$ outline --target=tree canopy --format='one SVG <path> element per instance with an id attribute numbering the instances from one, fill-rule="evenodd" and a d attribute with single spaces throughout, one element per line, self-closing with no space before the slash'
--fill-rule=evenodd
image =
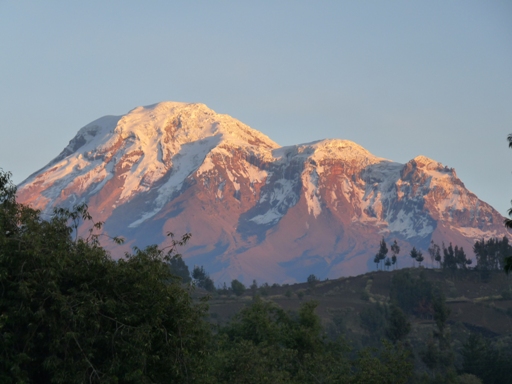
<path id="1" fill-rule="evenodd" d="M 193 303 L 190 295 L 170 271 L 169 262 L 176 261 L 176 251 L 174 247 L 165 253 L 153 246 L 144 250 L 136 249 L 124 259 L 114 261 L 98 242 L 100 224 L 91 222 L 85 205 L 71 210 L 58 210 L 49 221 L 42 220 L 39 212 L 16 202 L 14 186 L 8 173 L 0 173 L 0 382 L 41 382 L 64 383 L 102 382 L 147 383 L 176 381 L 193 382 L 200 372 L 210 333 L 203 319 L 206 309 L 205 305 Z M 68 224 L 82 219 L 91 224 L 91 230 L 87 239 L 75 237 L 73 227 Z"/>

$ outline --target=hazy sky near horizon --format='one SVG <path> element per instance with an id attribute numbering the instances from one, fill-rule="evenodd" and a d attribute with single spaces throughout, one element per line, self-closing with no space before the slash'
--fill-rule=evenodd
<path id="1" fill-rule="evenodd" d="M 327 138 L 340 138 L 354 141 L 378 156 L 404 163 L 418 155 L 425 155 L 453 168 L 468 188 L 505 215 L 512 198 L 512 150 L 508 149 L 506 138 L 512 131 L 512 1 L 291 1 L 46 1 L 0 0 L 0 167 L 12 172 L 17 184 L 56 157 L 82 126 L 104 115 L 121 115 L 138 106 L 164 101 L 202 102 L 217 112 L 228 114 L 264 133 L 281 145 L 291 145 Z"/>

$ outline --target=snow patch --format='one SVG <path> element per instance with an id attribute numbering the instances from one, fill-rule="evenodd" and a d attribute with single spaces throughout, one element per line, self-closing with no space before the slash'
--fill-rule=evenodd
<path id="1" fill-rule="evenodd" d="M 216 197 L 220 200 L 224 199 L 223 198 L 223 196 L 225 185 L 225 181 L 223 181 L 219 184 L 218 189 L 216 195 Z"/>
<path id="2" fill-rule="evenodd" d="M 206 173 L 207 173 L 213 169 L 214 169 L 215 165 L 212 160 L 211 157 L 211 155 L 207 155 L 204 160 L 200 167 L 199 167 L 197 171 L 197 175 L 200 176 Z"/>
<path id="3" fill-rule="evenodd" d="M 283 216 L 283 214 L 279 212 L 277 208 L 272 208 L 265 213 L 261 215 L 256 216 L 249 220 L 254 222 L 257 224 L 274 224 L 280 220 Z"/>
<path id="4" fill-rule="evenodd" d="M 154 216 L 163 208 L 165 204 L 173 198 L 174 193 L 178 192 L 182 187 L 184 182 L 203 162 L 206 155 L 211 149 L 200 142 L 194 143 L 186 144 L 181 147 L 182 151 L 173 157 L 173 167 L 167 181 L 162 186 L 158 188 L 158 194 L 153 204 L 155 208 L 151 211 L 143 214 L 141 218 L 135 221 L 129 225 L 130 229 L 136 227 L 146 220 Z"/>
<path id="5" fill-rule="evenodd" d="M 318 181 L 319 177 L 316 168 L 311 170 L 307 170 L 303 173 L 302 178 L 304 189 L 304 193 L 306 200 L 309 214 L 312 214 L 315 218 L 321 213 L 322 209 L 321 210 L 320 195 L 318 185 Z"/>
<path id="6" fill-rule="evenodd" d="M 271 208 L 265 213 L 254 217 L 249 220 L 259 224 L 265 224 L 274 223 L 281 219 L 290 207 L 296 204 L 298 200 L 298 197 L 294 191 L 297 182 L 292 180 L 284 179 L 285 178 L 275 181 L 273 185 L 275 187 L 269 191 L 264 191 L 261 196 L 259 202 L 261 204 L 267 202 Z"/>
<path id="7" fill-rule="evenodd" d="M 402 234 L 405 238 L 420 237 L 425 237 L 431 234 L 435 230 L 430 224 L 428 220 L 424 215 L 420 215 L 415 211 L 405 212 L 404 210 L 400 210 L 397 215 L 396 219 L 389 223 L 388 228 L 391 232 L 396 232 Z"/>
<path id="8" fill-rule="evenodd" d="M 501 233 L 497 233 L 497 231 L 496 230 L 490 231 L 484 231 L 478 228 L 466 227 L 452 227 L 452 228 L 460 233 L 465 237 L 474 239 L 475 240 L 479 240 L 483 239 L 487 240 L 494 237 L 501 237 L 502 235 Z"/>
<path id="9" fill-rule="evenodd" d="M 237 178 L 232 174 L 230 170 L 227 167 L 225 168 L 228 178 L 234 187 L 237 192 L 240 190 L 240 185 L 237 181 Z"/>

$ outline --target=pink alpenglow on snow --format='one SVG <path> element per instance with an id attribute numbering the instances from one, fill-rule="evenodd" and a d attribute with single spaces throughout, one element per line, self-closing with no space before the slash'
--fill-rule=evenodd
<path id="1" fill-rule="evenodd" d="M 128 240 L 123 246 L 108 245 L 114 256 L 120 256 L 132 246 L 167 245 L 170 240 L 166 235 L 169 231 L 178 234 L 190 232 L 194 235 L 182 254 L 189 265 L 203 265 L 217 283 L 237 279 L 246 283 L 255 279 L 260 282 L 287 282 L 304 281 L 312 273 L 321 278 L 332 278 L 363 273 L 374 269 L 373 259 L 382 237 L 391 243 L 395 238 L 402 248 L 397 266 L 407 266 L 408 252 L 413 247 L 426 251 L 431 241 L 462 245 L 470 257 L 474 240 L 506 235 L 501 214 L 466 189 L 454 170 L 423 156 L 418 156 L 404 165 L 375 156 L 354 142 L 335 139 L 282 147 L 266 136 L 229 116 L 217 114 L 203 104 L 164 102 L 150 106 L 136 108 L 122 116 L 107 116 L 94 121 L 81 129 L 59 156 L 19 185 L 18 199 L 50 215 L 54 207 L 71 207 L 75 204 L 86 202 L 95 220 L 105 222 L 104 230 L 110 235 L 123 236 Z"/>

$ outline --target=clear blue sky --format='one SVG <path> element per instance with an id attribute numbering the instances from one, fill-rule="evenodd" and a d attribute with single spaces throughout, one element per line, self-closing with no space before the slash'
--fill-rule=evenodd
<path id="1" fill-rule="evenodd" d="M 376 155 L 404 163 L 421 153 L 454 168 L 467 187 L 504 214 L 512 198 L 512 151 L 507 148 L 506 135 L 512 132 L 512 1 L 298 1 L 46 1 L 0 0 L 0 167 L 13 172 L 15 181 L 19 182 L 57 156 L 80 127 L 103 115 L 121 115 L 135 107 L 166 100 L 203 103 L 220 113 L 226 113 L 263 132 L 283 146 L 326 138 L 352 139 Z"/>

